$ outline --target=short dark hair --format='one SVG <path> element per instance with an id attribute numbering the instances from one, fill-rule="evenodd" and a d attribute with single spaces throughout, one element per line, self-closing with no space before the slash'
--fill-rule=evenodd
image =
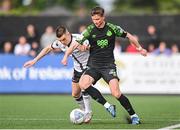
<path id="1" fill-rule="evenodd" d="M 58 37 L 58 38 L 62 36 L 62 35 L 66 33 L 66 28 L 63 26 L 61 25 L 57 27 L 56 30 L 56 37 Z"/>
<path id="2" fill-rule="evenodd" d="M 98 15 L 103 16 L 104 14 L 104 9 L 101 7 L 98 6 L 94 8 L 91 10 L 91 16 Z"/>

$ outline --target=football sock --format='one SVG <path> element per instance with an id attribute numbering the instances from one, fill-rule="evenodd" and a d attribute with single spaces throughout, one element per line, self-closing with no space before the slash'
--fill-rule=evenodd
<path id="1" fill-rule="evenodd" d="M 134 114 L 130 116 L 131 118 L 136 117 L 138 117 L 137 114 Z"/>
<path id="2" fill-rule="evenodd" d="M 111 105 L 111 103 L 110 105 L 107 101 L 104 105 L 105 108 L 109 108 Z"/>
<path id="3" fill-rule="evenodd" d="M 85 109 L 85 113 L 91 112 L 93 110 L 91 110 L 90 97 L 88 93 L 83 91 L 82 92 L 84 103 Z"/>
<path id="4" fill-rule="evenodd" d="M 85 88 L 85 92 L 87 92 L 92 98 L 98 102 L 103 105 L 107 102 L 106 100 L 98 90 L 92 86 L 88 87 L 86 90 Z"/>
<path id="5" fill-rule="evenodd" d="M 85 110 L 85 107 L 82 95 L 82 92 L 81 95 L 78 97 L 74 97 L 74 98 L 79 106 L 81 110 Z"/>
<path id="6" fill-rule="evenodd" d="M 135 113 L 135 112 L 132 107 L 127 97 L 122 94 L 118 99 L 117 99 L 120 103 L 126 110 L 129 114 L 130 115 L 134 115 Z"/>

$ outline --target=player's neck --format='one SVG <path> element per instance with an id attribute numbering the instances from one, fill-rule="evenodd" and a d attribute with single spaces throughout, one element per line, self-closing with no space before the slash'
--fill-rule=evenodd
<path id="1" fill-rule="evenodd" d="M 68 46 L 70 44 L 72 40 L 72 36 L 69 32 L 66 45 Z"/>
<path id="2" fill-rule="evenodd" d="M 104 20 L 102 23 L 98 28 L 104 28 L 106 22 Z"/>

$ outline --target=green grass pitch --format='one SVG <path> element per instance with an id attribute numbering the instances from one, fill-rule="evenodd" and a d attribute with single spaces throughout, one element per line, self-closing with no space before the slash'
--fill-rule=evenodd
<path id="1" fill-rule="evenodd" d="M 105 95 L 105 98 L 111 103 L 116 105 L 117 109 L 117 117 L 113 119 L 108 112 L 106 112 L 105 108 L 92 100 L 93 118 L 90 124 L 74 125 L 69 121 L 69 114 L 73 108 L 77 108 L 78 107 L 73 99 L 70 95 L 0 95 L 0 129 L 156 129 L 176 124 L 180 124 L 180 96 L 153 96 L 155 95 L 147 96 L 142 96 L 134 95 L 136 96 L 129 95 L 128 97 L 142 121 L 142 124 L 138 125 L 132 125 L 127 123 L 126 119 L 127 113 L 117 101 L 113 97 L 109 95 Z"/>

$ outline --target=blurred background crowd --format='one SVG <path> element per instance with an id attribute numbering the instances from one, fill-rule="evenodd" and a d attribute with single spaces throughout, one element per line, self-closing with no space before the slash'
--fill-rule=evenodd
<path id="1" fill-rule="evenodd" d="M 0 0 L 0 50 L 1 54 L 6 54 L 25 55 L 36 56 L 38 52 L 48 44 L 52 43 L 56 39 L 55 30 L 58 24 L 63 24 L 67 26 L 71 32 L 76 33 L 81 33 L 86 27 L 90 23 L 89 12 L 91 8 L 98 5 L 104 7 L 107 15 L 108 22 L 117 21 L 123 21 L 124 24 L 118 23 L 122 28 L 133 33 L 143 46 L 147 49 L 150 54 L 157 55 L 163 54 L 166 55 L 178 54 L 180 45 L 180 39 L 178 35 L 180 32 L 176 23 L 180 23 L 180 0 L 153 0 L 149 1 L 145 0 L 52 0 Z M 137 53 L 137 51 L 133 45 L 122 39 L 116 39 L 116 42 L 114 51 L 115 55 L 119 55 L 121 53 Z M 131 22 L 135 22 L 136 27 L 132 26 Z M 19 21 L 25 23 L 18 26 Z M 56 24 L 50 22 L 54 20 Z M 138 19 L 141 23 L 137 24 Z M 41 18 L 40 22 L 35 22 L 39 20 Z M 57 18 L 61 19 L 57 21 Z M 34 21 L 31 19 L 37 19 Z M 59 53 L 58 51 L 53 53 Z M 145 19 L 148 17 L 149 20 Z"/>

